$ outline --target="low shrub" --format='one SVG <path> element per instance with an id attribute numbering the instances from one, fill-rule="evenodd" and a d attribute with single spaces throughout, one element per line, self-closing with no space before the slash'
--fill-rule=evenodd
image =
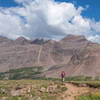
<path id="1" fill-rule="evenodd" d="M 65 92 L 67 89 L 67 87 L 62 87 L 61 90 L 63 92 Z"/>
<path id="2" fill-rule="evenodd" d="M 100 100 L 100 95 L 92 94 L 86 94 L 88 95 L 84 95 L 77 98 L 74 100 Z"/>

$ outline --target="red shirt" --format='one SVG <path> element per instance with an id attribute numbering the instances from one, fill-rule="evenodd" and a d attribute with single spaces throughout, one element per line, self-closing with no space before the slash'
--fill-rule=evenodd
<path id="1" fill-rule="evenodd" d="M 61 77 L 64 78 L 65 77 L 65 73 L 64 70 L 61 74 Z"/>

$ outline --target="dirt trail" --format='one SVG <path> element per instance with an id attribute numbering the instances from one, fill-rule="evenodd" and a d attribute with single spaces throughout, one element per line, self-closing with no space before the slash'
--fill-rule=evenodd
<path id="1" fill-rule="evenodd" d="M 57 100 L 75 100 L 75 97 L 78 96 L 83 95 L 81 94 L 89 93 L 90 92 L 90 88 L 88 87 L 79 87 L 70 83 L 66 83 L 65 86 L 66 88 L 67 86 L 67 91 L 62 95 L 60 96 L 62 97 Z"/>
<path id="2" fill-rule="evenodd" d="M 42 50 L 43 47 L 41 46 L 39 50 L 38 59 L 38 64 L 40 64 L 40 58 Z"/>

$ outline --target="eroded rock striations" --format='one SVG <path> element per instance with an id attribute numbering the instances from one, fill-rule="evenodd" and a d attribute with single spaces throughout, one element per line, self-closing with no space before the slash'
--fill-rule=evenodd
<path id="1" fill-rule="evenodd" d="M 44 72 L 42 73 L 48 77 L 59 77 L 61 71 L 64 70 L 67 74 L 69 76 L 83 75 L 88 76 L 99 76 L 100 74 L 100 44 L 90 42 L 83 36 L 78 36 L 68 35 L 68 36 L 58 42 L 53 40 L 35 39 L 37 40 L 28 40 L 23 37 L 21 37 L 15 40 L 11 40 L 5 37 L 0 36 L 0 72 L 4 72 L 10 70 L 8 69 L 13 69 L 25 67 L 43 66 L 44 68 Z"/>

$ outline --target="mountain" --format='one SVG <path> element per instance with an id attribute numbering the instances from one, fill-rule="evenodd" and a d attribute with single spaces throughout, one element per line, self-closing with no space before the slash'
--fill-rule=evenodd
<path id="1" fill-rule="evenodd" d="M 0 37 L 0 72 L 5 72 L 12 69 L 16 69 L 26 67 L 43 66 L 44 69 L 41 75 L 45 75 L 47 77 L 59 77 L 60 73 L 64 70 L 66 72 L 67 76 L 77 76 L 81 75 L 88 76 L 100 76 L 100 60 L 99 62 L 100 56 L 100 44 L 89 42 L 84 36 L 80 36 L 68 35 L 67 36 L 58 42 L 53 40 L 38 39 L 32 40 L 28 40 L 23 37 L 19 37 L 19 38 L 15 40 L 11 40 L 4 37 Z"/>
<path id="2" fill-rule="evenodd" d="M 50 40 L 42 39 L 36 39 L 34 40 L 30 43 L 35 44 L 42 45 L 48 43 L 49 41 Z"/>
<path id="3" fill-rule="evenodd" d="M 11 41 L 9 40 L 11 39 L 5 38 L 7 37 L 0 36 L 0 43 L 7 42 Z"/>
<path id="4" fill-rule="evenodd" d="M 30 42 L 32 41 L 25 39 L 27 38 L 22 37 L 17 38 L 14 42 L 15 44 L 24 45 L 32 43 Z"/>

